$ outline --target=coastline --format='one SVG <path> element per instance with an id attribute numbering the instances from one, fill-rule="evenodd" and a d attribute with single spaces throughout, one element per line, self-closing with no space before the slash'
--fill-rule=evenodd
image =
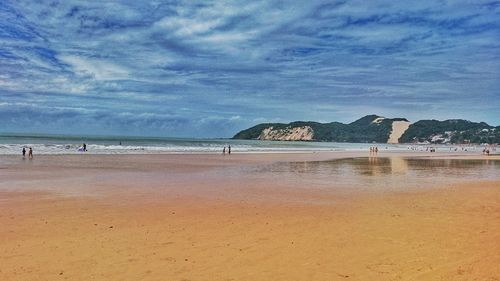
<path id="1" fill-rule="evenodd" d="M 454 153 L 398 152 L 381 152 L 372 163 L 367 152 L 318 152 L 314 153 L 258 153 L 226 155 L 202 154 L 121 155 L 35 155 L 34 161 L 22 160 L 16 156 L 1 156 L 0 161 L 0 248 L 0 280 L 58 279 L 79 280 L 309 280 L 469 280 L 491 280 L 500 273 L 500 244 L 500 225 L 497 218 L 500 214 L 500 182 L 497 178 L 483 179 L 466 178 L 453 181 L 439 175 L 426 186 L 413 186 L 403 180 L 415 175 L 401 170 L 407 163 L 411 172 L 416 159 L 435 159 L 457 177 L 468 168 L 455 161 L 500 161 L 500 157 Z M 346 183 L 336 176 L 334 183 L 328 180 L 332 173 L 345 174 L 346 167 L 354 171 Z M 394 178 L 396 186 L 407 187 L 394 189 L 385 186 L 387 178 Z M 314 164 L 332 162 L 342 170 Z M 365 183 L 376 185 L 376 189 L 362 188 Z M 483 165 L 469 169 L 484 170 Z"/>
<path id="2" fill-rule="evenodd" d="M 213 154 L 222 153 L 223 147 L 231 146 L 234 152 L 241 153 L 277 153 L 338 152 L 342 151 L 353 152 L 369 151 L 369 147 L 376 146 L 381 150 L 403 152 L 411 150 L 425 151 L 428 147 L 433 147 L 439 152 L 448 152 L 453 151 L 460 153 L 467 151 L 474 153 L 481 152 L 485 147 L 478 144 L 414 144 L 376 143 L 317 142 L 311 141 L 273 141 L 230 139 L 198 139 L 162 138 L 116 137 L 99 137 L 53 136 L 49 135 L 40 137 L 30 136 L 12 138 L 0 135 L 0 155 L 19 155 L 23 148 L 33 147 L 34 153 L 39 155 L 98 154 L 194 154 L 202 153 Z M 82 147 L 86 143 L 87 153 L 82 153 Z"/>

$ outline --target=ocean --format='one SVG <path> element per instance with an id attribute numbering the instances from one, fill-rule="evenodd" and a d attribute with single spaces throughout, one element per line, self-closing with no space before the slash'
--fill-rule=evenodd
<path id="1" fill-rule="evenodd" d="M 316 142 L 281 141 L 238 140 L 228 139 L 206 139 L 184 138 L 114 136 L 90 136 L 34 134 L 30 135 L 20 134 L 0 134 L 0 155 L 11 155 L 20 154 L 23 147 L 32 147 L 35 154 L 74 154 L 85 153 L 79 150 L 85 142 L 87 146 L 87 153 L 94 154 L 144 154 L 167 153 L 221 153 L 224 146 L 231 146 L 233 153 L 272 152 L 350 151 L 368 151 L 370 146 L 378 146 L 380 150 L 405 151 L 411 149 L 426 150 L 425 146 L 411 147 L 407 144 L 394 144 L 354 143 Z M 434 146 L 439 151 L 449 151 L 457 146 L 444 145 Z M 479 151 L 480 147 L 469 146 L 467 151 Z"/>

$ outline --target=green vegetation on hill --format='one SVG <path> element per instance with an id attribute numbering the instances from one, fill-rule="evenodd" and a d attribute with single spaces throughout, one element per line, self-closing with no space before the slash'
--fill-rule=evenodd
<path id="1" fill-rule="evenodd" d="M 380 121 L 376 123 L 372 122 L 376 119 L 381 117 L 380 116 L 372 115 L 368 115 L 351 123 L 346 125 L 346 136 L 343 141 L 348 142 L 372 142 L 383 143 L 387 142 L 392 131 L 392 123 L 395 121 L 408 121 L 407 119 L 401 118 L 395 118 L 393 119 L 385 118 Z"/>
<path id="2" fill-rule="evenodd" d="M 408 143 L 413 142 L 430 142 L 473 143 L 500 143 L 500 133 L 497 126 L 497 129 L 483 122 L 478 123 L 465 120 L 452 119 L 454 120 L 437 121 L 439 120 L 421 120 L 411 125 L 400 138 L 400 142 Z"/>
<path id="3" fill-rule="evenodd" d="M 408 121 L 404 118 L 388 119 L 384 119 L 377 123 L 373 123 L 373 121 L 381 116 L 369 115 L 348 124 L 338 123 L 340 122 L 324 123 L 300 121 L 287 124 L 281 123 L 268 123 L 260 124 L 245 130 L 239 132 L 232 138 L 237 139 L 257 139 L 264 129 L 272 127 L 275 130 L 298 127 L 309 126 L 314 130 L 314 140 L 319 141 L 346 142 L 387 142 L 387 141 L 392 130 L 392 121 Z"/>
<path id="4" fill-rule="evenodd" d="M 349 142 L 371 143 L 370 142 L 386 143 L 392 130 L 392 123 L 395 121 L 408 121 L 403 118 L 386 119 L 376 115 L 368 115 L 349 124 L 345 124 L 337 122 L 325 123 L 321 123 L 309 121 L 299 121 L 286 124 L 282 123 L 263 123 L 237 133 L 233 138 L 236 139 L 258 139 L 264 129 L 271 128 L 274 130 L 286 130 L 291 128 L 308 126 L 312 128 L 314 133 L 314 141 Z M 477 123 L 465 120 L 454 119 L 442 121 L 434 120 L 422 120 L 410 125 L 398 141 L 402 143 L 425 142 L 440 143 L 500 143 L 500 126 L 494 127 L 482 122 Z"/>
<path id="5" fill-rule="evenodd" d="M 286 124 L 278 123 L 262 123 L 247 129 L 243 130 L 239 132 L 234 136 L 233 135 L 233 139 L 257 139 L 264 129 L 269 128 L 269 127 L 278 128 L 278 126 L 284 125 Z"/>

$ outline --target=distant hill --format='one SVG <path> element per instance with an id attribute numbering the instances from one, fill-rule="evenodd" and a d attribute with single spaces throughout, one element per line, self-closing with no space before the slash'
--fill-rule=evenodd
<path id="1" fill-rule="evenodd" d="M 399 141 L 404 143 L 413 142 L 447 143 L 500 143 L 500 126 L 496 127 L 491 126 L 486 123 L 482 122 L 477 123 L 465 120 L 456 119 L 442 121 L 434 120 L 422 120 L 414 123 L 404 132 Z"/>
<path id="2" fill-rule="evenodd" d="M 384 143 L 390 142 L 397 143 L 412 143 L 417 142 L 440 143 L 500 143 L 500 127 L 493 127 L 483 122 L 476 123 L 465 120 L 448 120 L 444 121 L 432 120 L 424 120 L 411 124 L 406 118 L 387 118 L 376 115 L 368 115 L 348 124 L 338 122 L 322 123 L 310 121 L 298 121 L 286 124 L 282 123 L 263 123 L 237 133 L 233 138 L 240 139 L 274 140 L 287 141 L 327 141 L 331 142 Z"/>

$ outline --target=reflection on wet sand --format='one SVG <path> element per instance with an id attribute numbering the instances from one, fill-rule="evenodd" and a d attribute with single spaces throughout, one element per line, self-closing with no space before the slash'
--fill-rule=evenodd
<path id="1" fill-rule="evenodd" d="M 328 185 L 334 187 L 344 186 L 399 187 L 409 187 L 422 186 L 434 183 L 444 183 L 456 180 L 475 180 L 480 179 L 484 180 L 500 178 L 500 161 L 496 160 L 439 159 L 421 158 L 387 157 L 361 157 L 357 158 L 348 158 L 325 161 L 279 163 L 258 171 L 272 173 L 296 181 L 308 181 L 310 186 L 314 183 L 318 183 L 323 186 Z"/>
<path id="2" fill-rule="evenodd" d="M 319 173 L 328 170 L 332 172 L 351 170 L 360 175 L 368 175 L 373 176 L 393 174 L 406 174 L 410 172 L 420 172 L 418 171 L 428 172 L 442 170 L 448 172 L 455 172 L 456 169 L 463 173 L 466 170 L 476 171 L 476 173 L 482 173 L 495 172 L 500 166 L 500 161 L 492 160 L 479 160 L 447 159 L 405 158 L 397 157 L 383 158 L 373 157 L 368 157 L 364 158 L 349 158 L 330 161 L 304 162 L 300 162 L 290 163 L 290 172 L 307 173 Z"/>
<path id="3" fill-rule="evenodd" d="M 396 157 L 384 158 L 371 157 L 369 158 L 355 158 L 341 159 L 333 161 L 319 162 L 315 162 L 319 165 L 342 165 L 349 166 L 360 175 L 365 175 L 376 176 L 393 174 L 424 173 L 452 173 L 450 174 L 472 172 L 476 174 L 483 174 L 487 175 L 491 171 L 493 176 L 496 168 L 500 168 L 500 161 L 478 160 L 450 159 L 407 158 Z"/>

